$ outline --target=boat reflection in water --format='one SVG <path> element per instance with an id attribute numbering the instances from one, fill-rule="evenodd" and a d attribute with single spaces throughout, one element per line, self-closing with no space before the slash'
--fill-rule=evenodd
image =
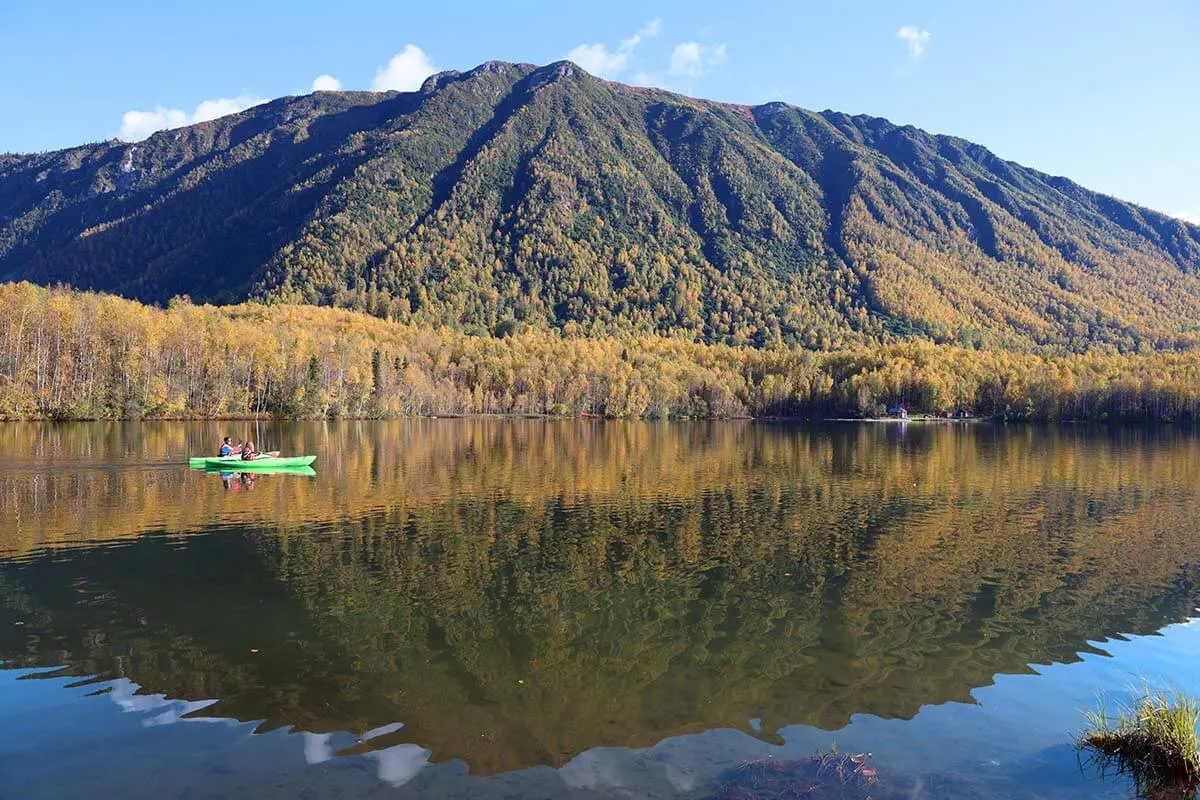
<path id="1" fill-rule="evenodd" d="M 210 468 L 205 470 L 206 474 L 218 474 L 225 489 L 229 491 L 249 490 L 254 489 L 256 480 L 261 476 L 288 475 L 304 477 L 315 477 L 317 473 L 312 467 L 288 467 L 286 468 L 265 468 L 243 471 Z"/>

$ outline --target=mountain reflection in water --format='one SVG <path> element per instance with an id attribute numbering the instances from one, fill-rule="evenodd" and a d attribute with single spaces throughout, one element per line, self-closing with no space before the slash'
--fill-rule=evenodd
<path id="1" fill-rule="evenodd" d="M 54 673 L 110 679 L 114 703 L 161 704 L 164 722 L 188 715 L 258 722 L 257 731 L 302 730 L 305 759 L 314 764 L 344 753 L 372 753 L 383 780 L 400 785 L 428 763 L 461 758 L 475 775 L 566 763 L 592 747 L 647 747 L 674 735 L 732 727 L 773 742 L 784 725 L 843 728 L 855 714 L 908 719 L 924 705 L 964 701 L 998 674 L 1028 674 L 1030 663 L 1071 662 L 1093 642 L 1118 633 L 1151 633 L 1192 613 L 1200 554 L 1200 450 L 1193 434 L 1169 429 L 1098 430 L 984 426 L 800 428 L 749 424 L 647 424 L 483 420 L 269 425 L 262 446 L 318 454 L 317 477 L 260 476 L 252 493 L 227 493 L 216 476 L 187 472 L 178 462 L 211 446 L 223 429 L 214 425 L 9 425 L 0 430 L 14 461 L 0 468 L 0 513 L 15 523 L 0 535 L 0 659 L 16 667 L 63 667 Z"/>

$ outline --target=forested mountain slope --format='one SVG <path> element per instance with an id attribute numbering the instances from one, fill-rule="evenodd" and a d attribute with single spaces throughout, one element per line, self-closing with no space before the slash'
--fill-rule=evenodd
<path id="1" fill-rule="evenodd" d="M 1000 159 L 978 145 L 869 117 L 810 112 L 778 103 L 754 107 L 725 105 L 602 81 L 565 62 L 543 67 L 492 62 L 465 73 L 441 73 L 413 93 L 324 93 L 280 99 L 229 117 L 155 135 L 140 144 L 109 142 L 44 154 L 0 157 L 0 280 L 56 281 L 160 303 L 180 294 L 220 304 L 249 298 L 346 306 L 411 323 L 504 333 L 518 325 L 595 335 L 658 331 L 714 342 L 830 348 L 910 336 L 1018 349 L 1047 345 L 1075 350 L 1177 348 L 1200 344 L 1200 228 Z"/>

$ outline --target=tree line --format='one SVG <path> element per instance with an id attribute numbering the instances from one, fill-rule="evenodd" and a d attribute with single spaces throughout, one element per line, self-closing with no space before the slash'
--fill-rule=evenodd
<path id="1" fill-rule="evenodd" d="M 348 310 L 295 305 L 197 306 L 182 298 L 161 309 L 107 295 L 13 283 L 0 285 L 0 419 L 99 419 L 247 417 L 303 418 L 497 414 L 607 417 L 611 418 L 872 417 L 900 404 L 931 414 L 969 414 L 1015 420 L 1125 420 L 1196 421 L 1200 416 L 1200 356 L 1195 352 L 1139 354 L 994 351 L 918 341 L 823 352 L 779 345 L 763 349 L 704 344 L 682 338 L 647 334 L 600 338 L 514 325 L 496 336 L 390 322 Z"/>

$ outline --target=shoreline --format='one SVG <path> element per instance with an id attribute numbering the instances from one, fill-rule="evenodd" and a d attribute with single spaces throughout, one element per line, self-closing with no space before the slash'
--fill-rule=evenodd
<path id="1" fill-rule="evenodd" d="M 860 424 L 882 425 L 935 424 L 969 425 L 990 424 L 1135 425 L 1196 425 L 1190 421 L 1141 419 L 1099 419 L 1077 418 L 1052 420 L 1042 419 L 1010 419 L 982 416 L 962 418 L 948 418 L 932 416 L 917 416 L 904 419 L 892 417 L 785 417 L 781 416 L 685 417 L 608 417 L 596 415 L 569 416 L 546 414 L 465 413 L 461 414 L 389 416 L 385 417 L 344 415 L 333 417 L 322 416 L 286 417 L 225 415 L 221 416 L 115 417 L 97 417 L 63 418 L 36 417 L 0 418 L 0 424 L 167 423 L 251 423 L 255 424 L 309 422 L 389 422 L 409 420 L 483 420 L 563 422 L 726 423 L 833 425 Z"/>
<path id="2" fill-rule="evenodd" d="M 906 418 L 883 417 L 857 418 L 850 417 L 826 418 L 821 421 L 833 423 L 889 423 L 898 424 L 921 423 L 946 423 L 969 424 L 994 421 L 994 418 L 984 417 L 947 418 L 931 416 L 918 416 Z"/>

